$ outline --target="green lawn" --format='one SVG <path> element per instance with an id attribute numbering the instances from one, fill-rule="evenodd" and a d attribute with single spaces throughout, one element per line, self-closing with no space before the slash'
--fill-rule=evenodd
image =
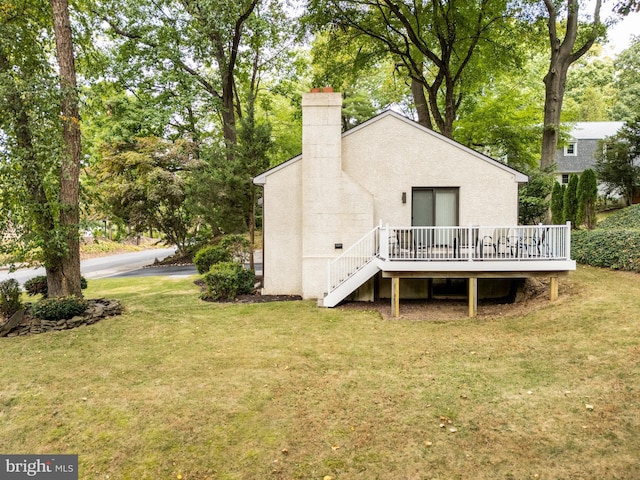
<path id="1" fill-rule="evenodd" d="M 427 307 L 424 321 L 382 320 L 377 312 L 317 308 L 312 301 L 245 305 L 204 303 L 191 279 L 147 278 L 91 280 L 85 296 L 119 298 L 127 313 L 85 328 L 30 337 L 0 339 L 0 453 L 78 453 L 81 479 L 608 479 L 640 479 L 640 277 L 636 274 L 581 267 L 567 279 L 561 279 L 560 301 L 522 317 L 446 320 L 430 319 Z"/>

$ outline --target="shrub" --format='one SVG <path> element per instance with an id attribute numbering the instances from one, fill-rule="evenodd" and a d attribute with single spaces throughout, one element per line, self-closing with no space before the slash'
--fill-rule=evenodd
<path id="1" fill-rule="evenodd" d="M 38 318 L 48 320 L 54 320 L 69 319 L 84 312 L 88 306 L 88 302 L 84 299 L 73 296 L 68 297 L 46 298 L 40 300 L 31 307 L 31 311 L 32 315 Z"/>
<path id="2" fill-rule="evenodd" d="M 219 263 L 232 261 L 233 258 L 229 252 L 219 245 L 214 245 L 212 246 L 208 246 L 203 248 L 198 251 L 194 259 L 194 263 L 199 274 L 203 274 L 209 271 L 212 266 Z"/>
<path id="3" fill-rule="evenodd" d="M 564 192 L 563 203 L 563 216 L 565 221 L 570 221 L 573 228 L 577 228 L 576 219 L 577 211 L 578 207 L 577 190 L 579 179 L 578 175 L 571 174 L 569 178 L 569 182 Z"/>
<path id="4" fill-rule="evenodd" d="M 245 269 L 243 265 L 237 262 L 222 262 L 212 266 L 209 272 L 204 275 L 204 280 L 207 287 L 206 291 L 202 294 L 202 298 L 208 300 L 230 300 L 234 299 L 236 295 L 251 293 L 253 290 L 255 282 L 255 274 L 250 270 Z"/>
<path id="5" fill-rule="evenodd" d="M 251 245 L 248 239 L 241 235 L 228 235 L 222 238 L 217 244 L 201 248 L 197 253 L 194 260 L 198 273 L 203 274 L 209 271 L 213 265 L 223 262 L 229 262 L 233 261 L 243 263 L 248 261 L 251 250 Z"/>
<path id="6" fill-rule="evenodd" d="M 42 275 L 31 278 L 24 283 L 24 287 L 28 295 L 33 296 L 40 294 L 44 297 L 46 297 L 48 292 L 47 283 L 47 279 L 45 275 Z"/>
<path id="7" fill-rule="evenodd" d="M 28 295 L 33 296 L 40 294 L 45 298 L 49 295 L 48 294 L 47 277 L 44 275 L 31 278 L 24 283 L 24 287 Z M 80 280 L 81 284 L 81 289 L 86 289 L 88 284 L 87 285 L 87 280 L 82 276 Z"/>
<path id="8" fill-rule="evenodd" d="M 571 250 L 572 258 L 579 263 L 601 267 L 640 272 L 640 230 L 603 230 L 577 231 L 572 234 L 572 243 Z"/>
<path id="9" fill-rule="evenodd" d="M 244 263 L 249 261 L 249 256 L 251 252 L 251 243 L 244 235 L 235 234 L 233 235 L 227 235 L 220 240 L 219 245 L 231 255 L 232 259 L 237 262 Z"/>
<path id="10" fill-rule="evenodd" d="M 23 305 L 20 298 L 21 294 L 19 283 L 14 279 L 10 279 L 0 282 L 0 314 L 8 319 L 16 312 L 22 309 Z"/>

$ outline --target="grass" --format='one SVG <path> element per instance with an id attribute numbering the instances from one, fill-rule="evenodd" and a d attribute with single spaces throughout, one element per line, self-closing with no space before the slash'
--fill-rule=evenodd
<path id="1" fill-rule="evenodd" d="M 640 322 L 640 283 L 636 274 L 581 267 L 561 284 L 561 300 L 524 317 L 446 320 L 430 319 L 427 307 L 424 321 L 384 321 L 374 311 L 319 309 L 311 302 L 252 304 L 215 304 L 201 302 L 190 279 L 155 278 L 91 280 L 86 297 L 105 296 L 122 300 L 127 314 L 77 330 L 1 340 L 0 393 L 0 451 L 6 453 L 78 453 L 81 479 L 471 479 L 640 479 Z"/>

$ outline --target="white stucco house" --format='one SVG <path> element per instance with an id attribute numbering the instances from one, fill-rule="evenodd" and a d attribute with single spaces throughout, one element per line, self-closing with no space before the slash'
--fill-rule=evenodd
<path id="1" fill-rule="evenodd" d="M 348 297 L 356 296 L 360 299 L 391 298 L 397 314 L 400 296 L 427 298 L 433 286 L 432 279 L 463 279 L 468 285 L 469 315 L 476 315 L 478 278 L 507 278 L 546 275 L 552 277 L 552 299 L 557 293 L 557 276 L 576 268 L 569 256 L 570 230 L 568 226 L 518 226 L 518 186 L 528 180 L 524 174 L 424 127 L 394 111 L 387 111 L 346 132 L 341 131 L 342 95 L 326 88 L 323 92 L 304 94 L 302 101 L 302 154 L 255 177 L 254 183 L 263 187 L 263 294 L 292 294 L 319 300 L 320 305 L 331 307 Z"/>

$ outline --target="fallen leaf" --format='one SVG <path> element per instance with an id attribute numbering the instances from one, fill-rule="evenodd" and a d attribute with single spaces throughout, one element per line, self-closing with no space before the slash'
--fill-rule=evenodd
<path id="1" fill-rule="evenodd" d="M 338 445 L 334 445 L 330 448 L 333 448 L 331 449 L 335 451 L 338 450 L 340 447 Z"/>

